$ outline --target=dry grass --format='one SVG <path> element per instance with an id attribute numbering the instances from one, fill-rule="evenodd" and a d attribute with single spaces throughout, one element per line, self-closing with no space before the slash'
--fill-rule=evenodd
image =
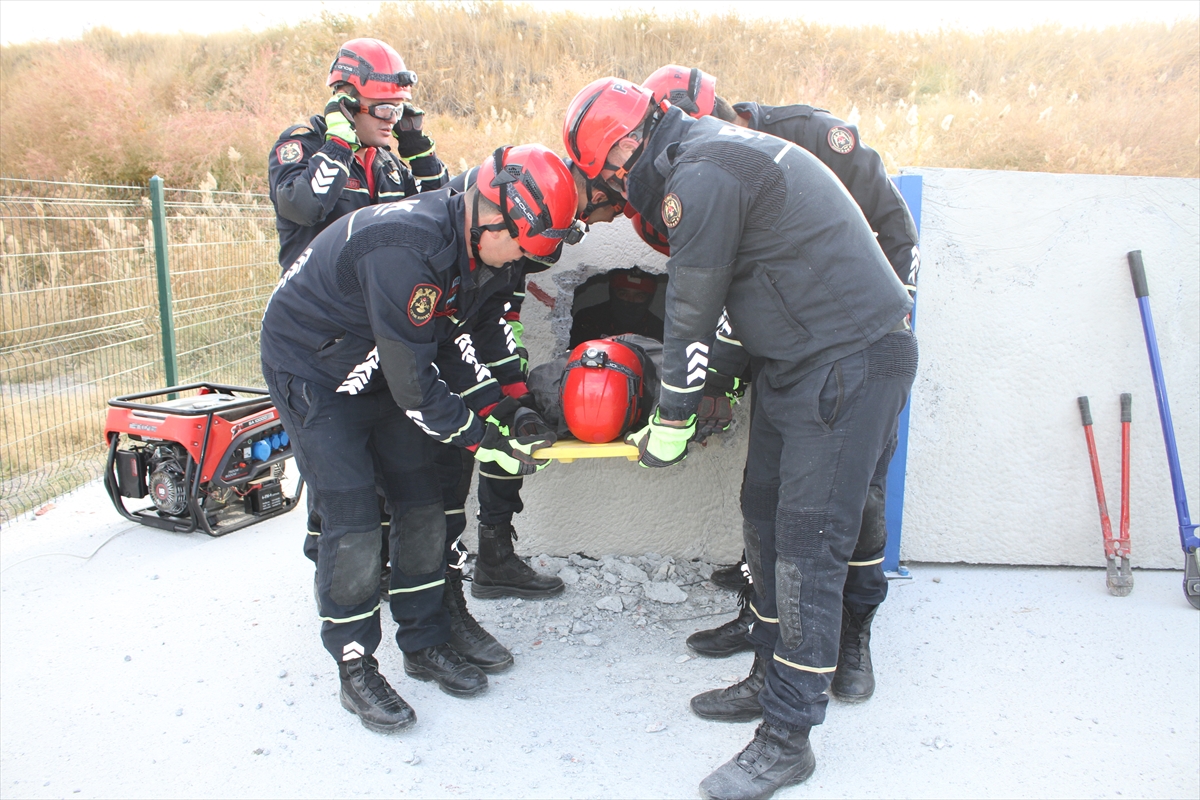
<path id="1" fill-rule="evenodd" d="M 198 186 L 210 172 L 224 189 L 263 188 L 267 150 L 281 129 L 321 109 L 327 65 L 339 42 L 364 34 L 390 41 L 422 76 L 417 99 L 430 112 L 428 125 L 451 169 L 478 162 L 498 143 L 540 140 L 557 148 L 562 114 L 570 97 L 589 80 L 607 73 L 638 80 L 665 62 L 699 66 L 718 76 L 718 92 L 732 100 L 752 99 L 771 104 L 808 102 L 858 122 L 865 140 L 884 153 L 889 167 L 912 165 L 1200 177 L 1200 29 L 1196 23 L 1132 25 L 1095 32 L 1050 28 L 990 35 L 944 32 L 925 35 L 722 17 L 657 19 L 645 14 L 601 20 L 504 4 L 437 5 L 388 4 L 367 20 L 334 15 L 265 32 L 196 36 L 118 35 L 106 30 L 92 30 L 80 41 L 4 47 L 0 54 L 0 174 L 142 183 L 155 172 L 176 186 Z M 45 75 L 72 75 L 72 126 L 38 124 L 52 118 L 43 112 L 25 112 L 29 90 L 43 85 Z"/>

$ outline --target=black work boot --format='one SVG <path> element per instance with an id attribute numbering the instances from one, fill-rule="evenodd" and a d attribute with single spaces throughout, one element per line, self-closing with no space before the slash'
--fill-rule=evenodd
<path id="1" fill-rule="evenodd" d="M 815 769 L 815 758 L 808 739 L 809 729 L 793 731 L 762 722 L 756 730 L 755 737 L 746 748 L 703 780 L 699 786 L 701 796 L 707 800 L 764 800 L 771 797 L 777 789 L 803 782 L 811 776 Z"/>
<path id="2" fill-rule="evenodd" d="M 478 535 L 479 553 L 472 579 L 471 595 L 480 598 L 495 598 L 505 596 L 527 598 L 544 598 L 560 594 L 564 588 L 563 581 L 555 576 L 546 576 L 536 572 L 526 564 L 515 554 L 512 542 L 518 538 L 510 524 L 487 525 L 480 523 Z"/>
<path id="3" fill-rule="evenodd" d="M 733 591 L 741 591 L 748 583 L 743 570 L 745 563 L 744 559 L 732 566 L 714 570 L 710 579 L 713 583 L 722 588 Z"/>
<path id="4" fill-rule="evenodd" d="M 730 722 L 741 722 L 754 720 L 762 715 L 762 710 L 758 697 L 764 685 L 766 674 L 766 663 L 756 653 L 750 675 L 741 681 L 725 688 L 708 691 L 692 697 L 690 704 L 693 711 L 697 716 L 706 719 Z"/>
<path id="5" fill-rule="evenodd" d="M 831 685 L 831 693 L 840 700 L 853 703 L 865 701 L 871 697 L 876 687 L 870 650 L 871 624 L 878 606 L 861 606 L 843 603 L 841 634 L 837 667 Z"/>
<path id="6" fill-rule="evenodd" d="M 362 725 L 370 730 L 382 733 L 392 733 L 413 724 L 416 720 L 415 712 L 393 689 L 378 671 L 378 662 L 372 655 L 348 661 L 339 662 L 340 690 L 340 702 L 344 708 L 359 717 Z"/>
<path id="7" fill-rule="evenodd" d="M 403 657 L 404 670 L 409 676 L 422 681 L 436 681 L 443 691 L 454 696 L 463 697 L 472 696 L 486 690 L 488 683 L 486 675 L 476 666 L 467 662 L 461 655 L 448 644 L 442 644 L 411 652 L 404 652 Z"/>
<path id="8" fill-rule="evenodd" d="M 464 595 L 462 571 L 448 568 L 443 595 L 443 605 L 450 617 L 451 638 L 448 643 L 465 660 L 487 673 L 496 673 L 508 669 L 514 662 L 511 652 L 502 645 L 473 618 L 467 607 Z"/>
<path id="9" fill-rule="evenodd" d="M 737 617 L 713 629 L 695 632 L 686 639 L 687 646 L 700 655 L 717 658 L 725 657 L 754 649 L 746 637 L 755 618 L 754 614 L 747 603 L 741 608 Z"/>

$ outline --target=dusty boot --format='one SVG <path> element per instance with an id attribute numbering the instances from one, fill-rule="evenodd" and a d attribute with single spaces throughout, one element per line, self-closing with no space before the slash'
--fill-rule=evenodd
<path id="1" fill-rule="evenodd" d="M 719 587 L 733 591 L 740 591 L 748 584 L 744 572 L 745 558 L 732 566 L 714 570 L 711 576 L 710 580 Z"/>
<path id="2" fill-rule="evenodd" d="M 563 591 L 564 585 L 559 577 L 540 575 L 515 555 L 512 542 L 518 538 L 510 523 L 491 526 L 480 523 L 479 528 L 479 553 L 472 579 L 472 596 L 480 598 L 495 598 L 505 596 L 528 598 L 543 598 L 557 595 Z"/>
<path id="3" fill-rule="evenodd" d="M 443 605 L 450 617 L 451 637 L 448 644 L 468 662 L 488 673 L 496 673 L 508 669 L 513 663 L 513 655 L 476 621 L 468 610 L 463 591 L 463 579 L 461 571 L 448 568 L 443 595 Z"/>
<path id="4" fill-rule="evenodd" d="M 701 718 L 729 722 L 741 722 L 755 720 L 763 714 L 758 695 L 765 682 L 766 665 L 756 653 L 749 677 L 726 688 L 707 691 L 693 697 L 690 704 L 694 713 Z"/>
<path id="5" fill-rule="evenodd" d="M 815 769 L 815 758 L 808 739 L 809 729 L 792 731 L 762 722 L 756 730 L 755 737 L 745 749 L 702 781 L 699 788 L 701 796 L 707 800 L 764 800 L 771 797 L 777 789 L 803 782 L 811 776 Z"/>
<path id="6" fill-rule="evenodd" d="M 861 702 L 870 698 L 876 688 L 870 649 L 871 622 L 879 606 L 861 606 L 843 603 L 841 634 L 837 667 L 831 685 L 831 690 L 834 696 L 845 702 Z"/>
<path id="7" fill-rule="evenodd" d="M 748 633 L 755 618 L 753 611 L 749 608 L 749 585 L 742 590 L 741 606 L 738 616 L 714 629 L 699 631 L 689 636 L 686 640 L 687 646 L 700 655 L 717 658 L 726 657 L 753 649 L 747 638 Z"/>
<path id="8" fill-rule="evenodd" d="M 413 724 L 416 720 L 415 712 L 392 688 L 378 671 L 378 661 L 372 656 L 368 655 L 361 658 L 348 661 L 339 662 L 339 674 L 341 682 L 340 701 L 344 708 L 359 717 L 362 725 L 370 730 L 383 733 L 391 733 Z"/>
<path id="9" fill-rule="evenodd" d="M 444 692 L 459 697 L 472 696 L 486 690 L 488 683 L 486 675 L 477 667 L 469 663 L 446 643 L 403 654 L 404 669 L 407 675 L 421 681 L 436 681 Z"/>

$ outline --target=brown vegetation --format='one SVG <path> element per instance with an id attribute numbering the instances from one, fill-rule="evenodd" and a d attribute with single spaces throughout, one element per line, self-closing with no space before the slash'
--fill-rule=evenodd
<path id="1" fill-rule="evenodd" d="M 7 46 L 0 53 L 0 174 L 140 183 L 156 172 L 176 186 L 199 186 L 210 172 L 223 189 L 264 189 L 266 153 L 280 130 L 322 108 L 328 63 L 340 41 L 366 34 L 391 42 L 421 76 L 417 99 L 429 112 L 428 126 L 452 171 L 479 161 L 500 142 L 542 141 L 558 149 L 561 115 L 571 95 L 589 80 L 610 73 L 637 81 L 665 62 L 701 67 L 718 76 L 718 92 L 732 100 L 752 99 L 771 104 L 807 102 L 859 123 L 864 140 L 883 153 L 890 169 L 908 165 L 1200 177 L 1200 29 L 1196 23 L 1141 24 L 1090 32 L 1047 27 L 1025 32 L 920 34 L 741 19 L 734 16 L 657 19 L 646 14 L 597 19 L 501 4 L 444 5 L 388 4 L 367 20 L 331 15 L 290 27 L 208 36 L 119 35 L 99 28 L 72 42 Z M 41 86 L 65 106 L 47 105 Z"/>

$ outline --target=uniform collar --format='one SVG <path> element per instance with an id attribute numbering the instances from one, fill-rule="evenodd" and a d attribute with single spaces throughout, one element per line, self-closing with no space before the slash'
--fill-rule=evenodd
<path id="1" fill-rule="evenodd" d="M 665 191 L 666 178 L 670 173 L 674 152 L 673 146 L 685 138 L 695 120 L 685 115 L 679 108 L 672 106 L 652 132 L 644 150 L 626 179 L 629 203 L 644 217 L 649 217 L 653 212 L 657 212 Z"/>
<path id="2" fill-rule="evenodd" d="M 765 108 L 756 102 L 741 102 L 733 105 L 733 110 L 740 116 L 747 112 L 750 114 L 749 121 L 749 127 L 754 130 L 762 130 L 763 116 Z"/>

